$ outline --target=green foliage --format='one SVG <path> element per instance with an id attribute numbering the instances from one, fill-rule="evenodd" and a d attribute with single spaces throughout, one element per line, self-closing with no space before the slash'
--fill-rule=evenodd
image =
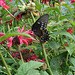
<path id="1" fill-rule="evenodd" d="M 12 72 L 11 73 L 11 75 L 50 75 L 48 66 L 48 68 L 45 70 L 41 69 L 41 65 L 42 67 L 44 64 L 44 62 L 39 62 L 41 61 L 45 61 L 47 65 L 48 65 L 49 62 L 49 65 L 51 68 L 53 75 L 75 75 L 75 2 L 73 3 L 69 3 L 72 1 L 66 0 L 62 0 L 66 2 L 67 3 L 60 2 L 57 0 L 53 1 L 50 0 L 50 4 L 49 6 L 44 2 L 42 5 L 42 0 L 36 0 L 32 3 L 31 7 L 35 9 L 32 9 L 28 10 L 27 5 L 29 2 L 29 0 L 23 0 L 26 6 L 24 10 L 24 12 L 21 12 L 17 6 L 20 5 L 21 5 L 24 7 L 21 2 L 21 0 L 13 0 L 13 2 L 8 1 L 10 0 L 5 0 L 5 3 L 9 6 L 10 4 L 10 8 L 7 10 L 0 6 L 0 53 L 1 53 L 6 63 L 6 65 L 2 62 L 1 55 L 0 56 L 0 75 L 8 75 L 8 71 Z M 39 41 L 38 38 L 35 37 L 37 36 L 30 35 L 30 31 L 27 35 L 27 33 L 21 32 L 17 32 L 18 28 L 21 31 L 21 30 L 26 31 L 32 28 L 32 24 L 34 24 L 33 20 L 37 20 L 42 14 L 49 14 L 49 18 L 48 22 L 47 29 L 49 33 L 50 38 L 48 39 L 50 40 L 45 43 L 44 42 L 45 49 L 47 56 L 48 60 L 48 63 L 46 61 L 44 54 L 42 50 L 42 46 L 41 46 Z M 12 41 L 8 40 L 11 36 L 14 39 L 15 36 L 19 36 L 20 35 L 22 36 L 18 38 L 22 40 L 20 41 L 16 39 L 17 42 L 19 42 L 19 44 L 15 45 L 17 43 L 15 42 L 13 46 L 13 39 Z M 25 39 L 24 41 L 24 37 L 29 39 L 33 39 L 36 38 L 37 41 L 27 40 Z M 54 4 L 52 3 L 55 3 L 54 7 L 52 6 L 50 6 Z M 22 28 L 25 24 L 24 30 Z M 9 70 L 7 70 L 6 66 L 7 64 L 7 66 Z M 8 46 L 9 45 L 12 47 L 8 48 Z M 38 14 L 41 14 L 37 16 L 34 16 Z M 23 52 L 23 50 L 26 50 L 26 52 Z M 35 7 L 34 7 L 33 3 L 34 4 L 35 2 Z M 9 16 L 7 15 L 11 15 L 14 17 Z M 32 11 L 33 15 L 31 15 L 31 13 Z M 6 34 L 5 35 L 1 34 L 2 33 Z M 29 61 L 33 59 L 34 61 Z M 11 51 L 8 50 L 11 48 Z M 22 56 L 20 59 L 21 54 Z M 32 16 L 34 17 L 32 18 L 31 16 Z M 23 45 L 22 43 L 23 40 Z M 25 44 L 27 43 L 28 45 Z M 48 1 L 47 3 L 49 3 Z M 23 61 L 22 59 L 23 57 Z M 56 4 L 57 3 L 59 4 Z M 9 44 L 10 43 L 12 44 Z M 21 53 L 20 52 L 21 50 Z M 30 62 L 27 62 L 28 61 Z"/>
<path id="2" fill-rule="evenodd" d="M 31 75 L 35 74 L 39 75 L 39 74 L 38 70 L 33 70 L 37 68 L 39 68 L 42 64 L 43 66 L 43 63 L 35 61 L 30 61 L 30 62 L 22 64 L 18 70 L 18 71 L 16 75 L 22 75 L 20 74 L 25 75 L 29 74 L 30 75 L 31 72 Z"/>

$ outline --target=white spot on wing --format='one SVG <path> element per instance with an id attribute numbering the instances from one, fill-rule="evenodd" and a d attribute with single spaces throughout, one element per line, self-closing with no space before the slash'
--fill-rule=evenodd
<path id="1" fill-rule="evenodd" d="M 40 22 L 36 22 L 39 24 L 40 24 Z"/>

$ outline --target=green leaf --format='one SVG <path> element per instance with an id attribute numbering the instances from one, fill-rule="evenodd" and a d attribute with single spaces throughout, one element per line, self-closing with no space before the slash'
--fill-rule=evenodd
<path id="1" fill-rule="evenodd" d="M 43 65 L 43 63 L 35 61 L 29 61 L 29 62 L 22 64 L 18 70 L 18 71 L 17 75 L 26 75 L 30 70 L 38 68 Z"/>
<path id="2" fill-rule="evenodd" d="M 49 44 L 50 48 L 55 49 L 60 47 L 60 44 L 55 41 L 51 41 Z"/>
<path id="3" fill-rule="evenodd" d="M 46 71 L 42 70 L 40 71 L 40 75 L 49 75 Z"/>
<path id="4" fill-rule="evenodd" d="M 68 52 L 69 52 L 70 56 L 72 55 L 73 51 L 74 50 L 69 47 L 65 47 Z"/>
<path id="5" fill-rule="evenodd" d="M 72 8 L 66 4 L 64 4 L 62 5 L 69 9 L 69 11 L 73 14 Z"/>
<path id="6" fill-rule="evenodd" d="M 75 71 L 75 66 L 69 66 L 70 69 L 74 71 Z"/>
<path id="7" fill-rule="evenodd" d="M 68 21 L 68 18 L 65 16 L 60 16 L 59 20 L 60 19 L 61 20 L 66 19 L 63 21 Z"/>
<path id="8" fill-rule="evenodd" d="M 69 71 L 67 75 L 73 75 L 71 71 Z"/>
<path id="9" fill-rule="evenodd" d="M 74 40 L 75 40 L 73 36 L 68 32 L 55 32 L 51 35 L 63 35 L 68 36 L 68 37 L 73 39 Z"/>
<path id="10" fill-rule="evenodd" d="M 27 49 L 34 48 L 36 51 L 37 48 L 35 46 L 31 45 L 32 46 L 28 46 L 24 48 L 22 48 L 22 50 Z"/>
<path id="11" fill-rule="evenodd" d="M 33 39 L 35 39 L 28 34 L 26 33 L 7 33 L 7 34 L 1 37 L 0 38 L 0 42 L 1 42 L 8 38 L 12 36 L 21 35 L 22 35 L 32 38 Z"/>
<path id="12" fill-rule="evenodd" d="M 68 21 L 74 26 L 75 26 L 75 22 L 74 22 L 70 20 Z"/>
<path id="13" fill-rule="evenodd" d="M 37 70 L 29 70 L 27 74 L 28 75 L 40 75 L 39 71 Z"/>
<path id="14" fill-rule="evenodd" d="M 5 16 L 7 17 L 3 17 L 1 21 L 1 23 L 4 23 L 11 20 L 12 19 L 14 18 L 10 16 Z"/>
<path id="15" fill-rule="evenodd" d="M 37 1 L 35 1 L 36 9 L 39 9 L 37 10 L 41 11 L 41 4 Z"/>
<path id="16" fill-rule="evenodd" d="M 59 13 L 60 15 L 60 12 L 58 8 L 50 7 L 52 8 L 48 8 L 44 10 L 46 11 L 49 10 L 53 10 Z"/>
<path id="17" fill-rule="evenodd" d="M 69 61 L 75 66 L 75 58 L 73 58 L 71 57 Z"/>

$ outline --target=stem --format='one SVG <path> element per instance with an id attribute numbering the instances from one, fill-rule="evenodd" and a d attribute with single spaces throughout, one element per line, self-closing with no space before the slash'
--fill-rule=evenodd
<path id="1" fill-rule="evenodd" d="M 24 65 L 24 62 L 21 51 L 20 46 L 18 46 L 19 54 L 20 52 L 21 59 Z"/>
<path id="2" fill-rule="evenodd" d="M 44 55 L 48 68 L 50 75 L 53 75 L 52 71 L 48 62 L 47 56 L 44 46 L 45 45 L 40 42 L 41 44 Z"/>
<path id="3" fill-rule="evenodd" d="M 30 12 L 34 23 L 35 23 L 35 19 L 32 13 L 33 12 Z"/>
<path id="4" fill-rule="evenodd" d="M 15 18 L 6 8 L 5 10 L 14 18 Z"/>
<path id="5" fill-rule="evenodd" d="M 2 54 L 1 53 L 0 51 L 0 56 L 2 60 L 2 61 L 4 64 L 9 75 L 11 75 L 11 73 L 6 63 Z"/>
<path id="6" fill-rule="evenodd" d="M 8 29 L 10 33 L 10 27 L 8 22 Z"/>
<path id="7" fill-rule="evenodd" d="M 66 60 L 66 64 L 68 64 L 67 61 L 68 63 L 69 52 L 67 54 Z"/>
<path id="8" fill-rule="evenodd" d="M 15 60 L 7 50 L 1 45 L 3 48 L 9 55 L 16 64 L 17 62 Z"/>

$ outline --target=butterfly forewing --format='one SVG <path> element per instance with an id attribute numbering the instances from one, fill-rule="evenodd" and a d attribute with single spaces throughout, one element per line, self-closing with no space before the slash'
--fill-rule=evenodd
<path id="1" fill-rule="evenodd" d="M 35 34 L 36 35 L 39 37 L 42 42 L 45 42 L 49 40 L 49 35 L 47 29 L 46 29 L 48 21 L 49 15 L 47 14 L 45 14 L 39 18 L 32 26 L 32 30 Z"/>

